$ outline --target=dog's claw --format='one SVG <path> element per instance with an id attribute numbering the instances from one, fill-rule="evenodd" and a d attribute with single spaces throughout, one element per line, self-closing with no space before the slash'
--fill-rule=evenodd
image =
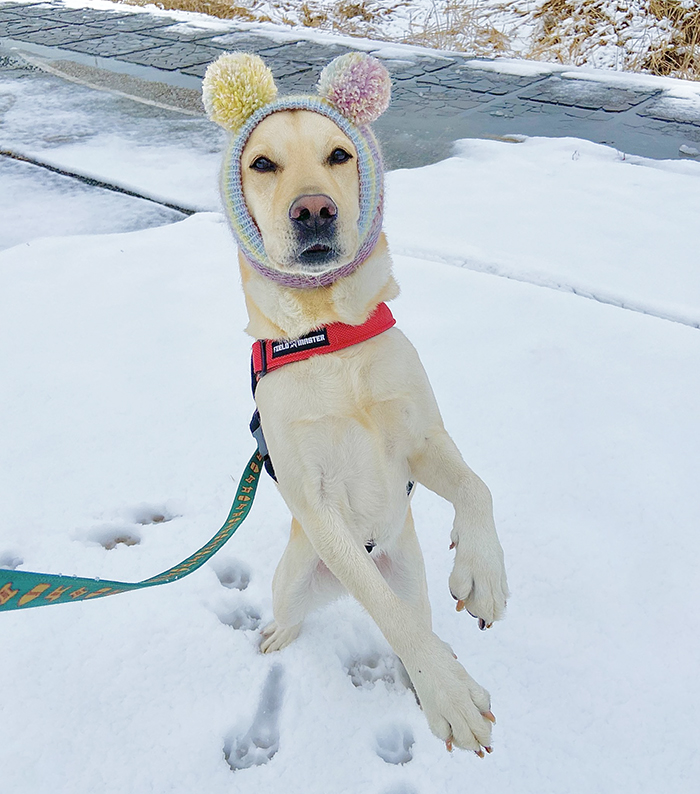
<path id="1" fill-rule="evenodd" d="M 488 746 L 484 748 L 486 752 L 490 754 L 493 752 L 493 748 L 489 746 Z"/>
<path id="2" fill-rule="evenodd" d="M 462 600 L 457 600 L 456 609 L 457 613 L 465 610 L 466 608 L 465 602 Z"/>
<path id="3" fill-rule="evenodd" d="M 481 749 L 477 751 L 474 751 L 477 756 L 481 758 L 484 758 L 484 753 Z"/>
<path id="4" fill-rule="evenodd" d="M 451 542 L 449 548 L 451 550 L 455 548 L 456 546 L 455 542 Z"/>
<path id="5" fill-rule="evenodd" d="M 492 712 L 490 710 L 482 713 L 482 716 L 489 721 L 494 724 L 496 723 L 496 719 Z"/>
<path id="6" fill-rule="evenodd" d="M 445 741 L 447 751 L 451 753 L 453 752 L 453 742 L 452 738 L 450 738 Z"/>

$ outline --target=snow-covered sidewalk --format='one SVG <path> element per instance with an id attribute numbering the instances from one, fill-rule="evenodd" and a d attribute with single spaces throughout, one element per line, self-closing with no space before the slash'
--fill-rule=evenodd
<path id="1" fill-rule="evenodd" d="M 491 487 L 513 593 L 506 621 L 481 634 L 448 595 L 450 506 L 421 488 L 414 499 L 417 527 L 425 553 L 436 629 L 493 697 L 496 751 L 483 761 L 468 753 L 449 754 L 431 733 L 382 636 L 356 603 L 342 600 L 312 617 L 298 641 L 273 659 L 258 654 L 255 627 L 271 617 L 270 582 L 289 530 L 287 511 L 269 479 L 263 481 L 251 517 L 210 565 L 177 584 L 102 601 L 2 614 L 0 755 L 3 789 L 32 793 L 250 792 L 418 794 L 488 790 L 497 794 L 694 792 L 700 779 L 694 722 L 700 703 L 698 688 L 698 490 L 700 330 L 700 292 L 697 271 L 700 164 L 628 160 L 611 150 L 574 140 L 529 139 L 519 144 L 465 141 L 456 157 L 426 168 L 389 174 L 387 226 L 403 294 L 392 306 L 399 324 L 420 351 L 449 428 L 468 461 Z M 247 339 L 233 243 L 220 214 L 209 211 L 168 226 L 129 233 L 30 239 L 0 254 L 0 565 L 132 581 L 156 573 L 194 551 L 218 528 L 229 507 L 236 479 L 252 451 Z M 232 771 L 222 752 L 249 731 L 271 666 L 281 665 L 281 679 L 268 703 L 279 722 L 279 750 L 268 764 Z M 186 204 L 210 189 L 175 145 L 162 145 L 132 180 Z M 95 168 L 116 168 L 112 150 L 95 147 Z M 412 759 L 401 766 L 381 759 L 395 757 L 406 743 Z M 573 290 L 628 306 L 605 305 Z"/>

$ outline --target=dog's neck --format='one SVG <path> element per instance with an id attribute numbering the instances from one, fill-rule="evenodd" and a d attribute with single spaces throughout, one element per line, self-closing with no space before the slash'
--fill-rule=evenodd
<path id="1" fill-rule="evenodd" d="M 353 273 L 329 286 L 312 289 L 296 289 L 283 286 L 268 279 L 256 272 L 239 252 L 239 261 L 249 321 L 246 332 L 258 339 L 298 338 L 313 330 L 335 322 L 357 325 L 364 323 L 379 303 L 393 299 L 399 294 L 399 287 L 393 276 L 391 259 L 386 240 L 382 233 L 376 246 L 365 262 Z"/>

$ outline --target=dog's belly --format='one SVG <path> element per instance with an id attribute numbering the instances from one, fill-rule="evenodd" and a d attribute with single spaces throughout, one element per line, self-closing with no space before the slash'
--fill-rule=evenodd
<path id="1" fill-rule="evenodd" d="M 294 514 L 302 504 L 315 510 L 331 507 L 347 513 L 352 530 L 361 543 L 374 542 L 379 550 L 389 550 L 402 530 L 409 502 L 407 486 L 411 478 L 409 459 L 419 446 L 430 424 L 440 420 L 428 382 L 415 350 L 399 331 L 392 329 L 379 337 L 336 353 L 316 356 L 284 367 L 264 377 L 258 387 L 256 398 L 268 447 L 278 477 L 281 492 Z"/>

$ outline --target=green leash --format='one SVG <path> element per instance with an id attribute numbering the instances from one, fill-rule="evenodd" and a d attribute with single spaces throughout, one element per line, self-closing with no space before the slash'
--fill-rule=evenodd
<path id="1" fill-rule="evenodd" d="M 168 583 L 181 579 L 200 567 L 218 551 L 228 541 L 248 515 L 254 499 L 263 463 L 261 454 L 257 450 L 248 463 L 240 481 L 231 510 L 224 524 L 209 542 L 182 562 L 151 578 L 134 583 L 75 577 L 10 570 L 0 570 L 0 611 L 5 611 L 99 598 Z"/>

